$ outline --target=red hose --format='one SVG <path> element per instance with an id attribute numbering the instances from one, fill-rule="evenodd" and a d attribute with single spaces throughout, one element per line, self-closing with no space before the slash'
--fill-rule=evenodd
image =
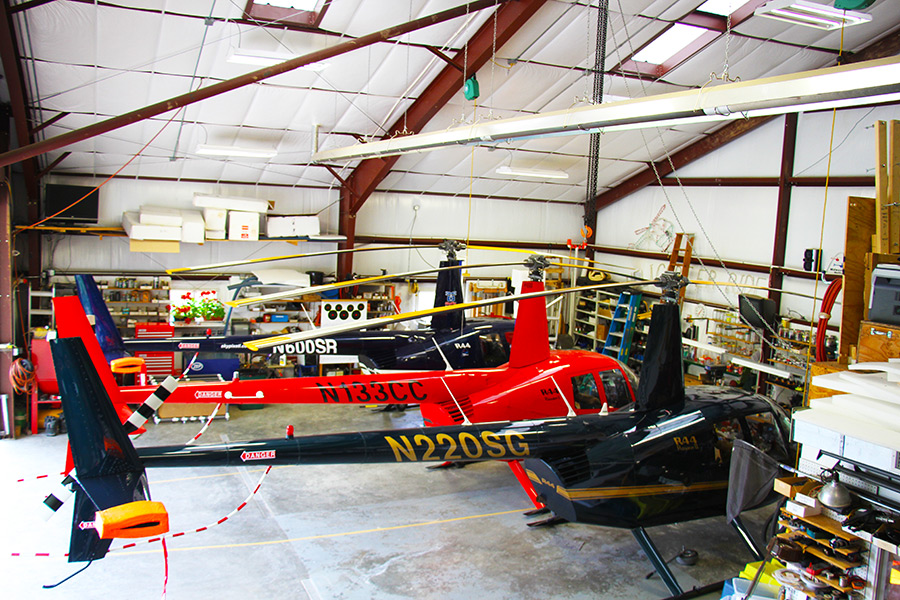
<path id="1" fill-rule="evenodd" d="M 842 278 L 835 278 L 829 285 L 824 295 L 816 333 L 816 348 L 815 361 L 820 362 L 825 361 L 827 357 L 826 355 L 825 342 L 827 330 L 827 325 L 830 318 L 830 314 L 839 293 L 842 287 Z"/>

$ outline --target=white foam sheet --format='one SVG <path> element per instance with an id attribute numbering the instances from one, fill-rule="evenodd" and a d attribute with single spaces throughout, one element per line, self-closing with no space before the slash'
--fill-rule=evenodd
<path id="1" fill-rule="evenodd" d="M 215 208 L 248 212 L 266 213 L 268 209 L 268 202 L 264 200 L 249 198 L 214 196 L 203 194 L 195 194 L 193 200 L 194 206 L 205 208 Z"/>
<path id="2" fill-rule="evenodd" d="M 142 225 L 149 225 L 172 226 L 178 227 L 183 225 L 183 220 L 181 211 L 175 208 L 147 205 L 142 205 L 140 209 L 139 220 Z"/>
<path id="3" fill-rule="evenodd" d="M 164 226 L 156 225 L 146 225 L 140 223 L 140 215 L 135 212 L 124 212 L 122 220 L 122 225 L 130 239 L 141 240 L 181 241 L 181 227 Z"/>

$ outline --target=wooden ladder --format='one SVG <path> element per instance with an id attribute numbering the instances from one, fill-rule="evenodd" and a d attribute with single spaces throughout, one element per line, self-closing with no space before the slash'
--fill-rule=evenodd
<path id="1" fill-rule="evenodd" d="M 692 252 L 695 234 L 680 233 L 676 233 L 671 253 L 667 270 L 675 272 L 677 267 L 681 267 L 680 273 L 683 277 L 687 278 L 690 269 Z M 685 295 L 686 288 L 682 287 L 679 291 L 678 296 L 678 304 L 681 305 Z M 682 253 L 682 243 L 684 243 L 684 248 Z"/>

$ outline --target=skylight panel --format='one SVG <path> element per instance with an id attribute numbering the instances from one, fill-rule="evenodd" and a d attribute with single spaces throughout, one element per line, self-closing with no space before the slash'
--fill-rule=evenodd
<path id="1" fill-rule="evenodd" d="M 255 0 L 254 4 L 261 5 L 266 5 L 284 8 L 294 9 L 306 11 L 311 11 L 315 10 L 319 0 Z"/>
<path id="2" fill-rule="evenodd" d="M 633 56 L 633 60 L 643 62 L 660 65 L 696 40 L 708 30 L 680 23 L 676 23 L 647 46 Z"/>
<path id="3" fill-rule="evenodd" d="M 731 14 L 738 8 L 744 4 L 747 0 L 707 0 L 695 10 L 702 12 L 719 15 L 725 17 Z"/>

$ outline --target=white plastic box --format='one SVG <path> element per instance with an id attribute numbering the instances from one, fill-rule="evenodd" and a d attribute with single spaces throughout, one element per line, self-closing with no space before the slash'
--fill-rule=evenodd
<path id="1" fill-rule="evenodd" d="M 223 209 L 206 207 L 208 208 L 203 208 L 203 216 L 207 230 L 224 231 L 226 230 L 227 217 L 227 210 Z"/>
<path id="2" fill-rule="evenodd" d="M 273 215 L 266 218 L 266 235 L 271 238 L 282 237 L 297 237 L 314 236 L 319 234 L 319 221 L 317 216 L 281 216 Z"/>
<path id="3" fill-rule="evenodd" d="M 144 205 L 140 207 L 139 223 L 143 225 L 152 225 L 171 226 L 178 227 L 183 225 L 183 221 L 180 209 L 164 207 Z"/>
<path id="4" fill-rule="evenodd" d="M 194 206 L 206 208 L 215 208 L 248 212 L 266 213 L 268 209 L 268 201 L 251 198 L 225 197 L 200 194 L 195 194 L 193 201 Z"/>
<path id="5" fill-rule="evenodd" d="M 202 215 L 199 211 L 186 211 L 181 211 L 182 219 L 182 234 L 181 241 L 189 243 L 203 243 L 205 240 L 205 222 Z"/>
<path id="6" fill-rule="evenodd" d="M 259 225 L 260 215 L 256 212 L 247 212 L 231 210 L 228 216 L 228 239 L 239 241 L 257 241 L 259 238 Z"/>
<path id="7" fill-rule="evenodd" d="M 181 241 L 181 227 L 140 224 L 140 214 L 136 212 L 123 212 L 122 226 L 130 239 L 141 240 L 154 240 Z"/>

